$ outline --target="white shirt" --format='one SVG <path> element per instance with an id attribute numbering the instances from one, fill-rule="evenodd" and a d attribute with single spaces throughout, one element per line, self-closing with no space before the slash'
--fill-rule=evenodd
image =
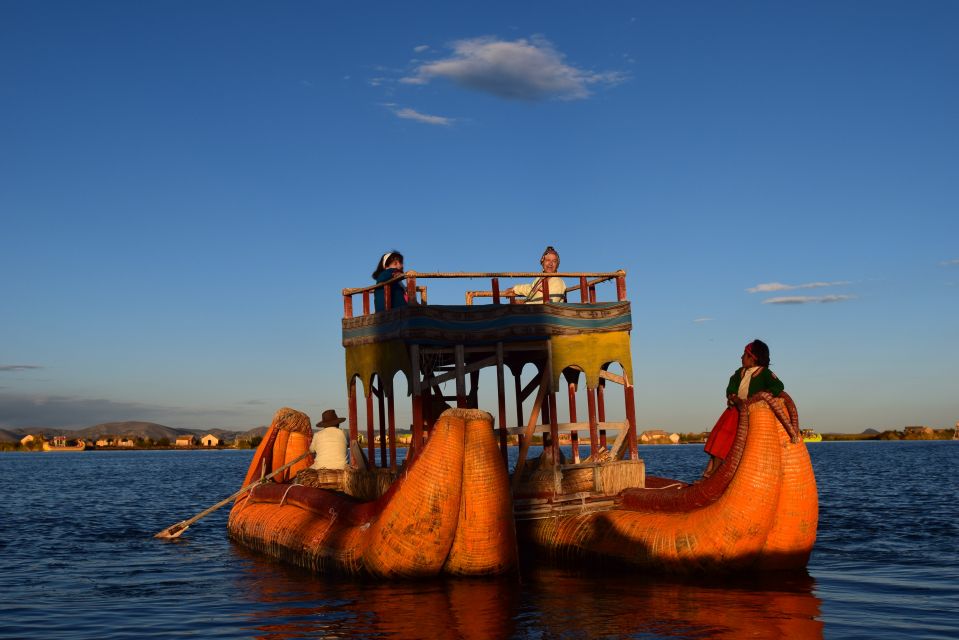
<path id="1" fill-rule="evenodd" d="M 344 469 L 346 465 L 347 440 L 343 430 L 337 427 L 326 427 L 314 434 L 309 449 L 315 453 L 315 459 L 311 469 Z"/>
<path id="2" fill-rule="evenodd" d="M 515 285 L 512 290 L 517 294 L 522 295 L 527 297 L 526 303 L 543 303 L 543 292 L 540 283 L 543 278 L 541 277 L 528 284 Z M 549 297 L 551 302 L 561 302 L 565 301 L 565 294 L 567 286 L 563 279 L 558 277 L 553 276 L 547 278 L 547 284 L 549 291 Z"/>

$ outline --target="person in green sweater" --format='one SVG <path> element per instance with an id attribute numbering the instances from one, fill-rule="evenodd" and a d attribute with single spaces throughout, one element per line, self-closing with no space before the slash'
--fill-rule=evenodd
<path id="1" fill-rule="evenodd" d="M 726 390 L 727 408 L 715 425 L 711 432 L 704 449 L 711 456 L 702 477 L 709 477 L 727 457 L 735 439 L 739 420 L 739 404 L 756 393 L 766 391 L 777 397 L 784 391 L 784 384 L 769 368 L 770 357 L 768 345 L 757 339 L 747 344 L 741 357 L 742 367 L 734 372 L 730 378 Z"/>

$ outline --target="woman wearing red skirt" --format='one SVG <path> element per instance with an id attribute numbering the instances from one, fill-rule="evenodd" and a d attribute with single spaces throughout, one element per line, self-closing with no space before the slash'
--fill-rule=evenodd
<path id="1" fill-rule="evenodd" d="M 726 388 L 727 408 L 720 417 L 710 434 L 704 449 L 711 456 L 702 477 L 711 476 L 728 455 L 736 436 L 739 420 L 739 410 L 736 404 L 759 392 L 768 391 L 774 396 L 780 395 L 784 390 L 784 385 L 768 367 L 770 359 L 768 345 L 757 339 L 746 345 L 741 358 L 742 367 L 733 373 Z"/>

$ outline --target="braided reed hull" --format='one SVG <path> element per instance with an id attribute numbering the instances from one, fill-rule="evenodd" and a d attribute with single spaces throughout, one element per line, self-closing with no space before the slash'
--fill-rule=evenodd
<path id="1" fill-rule="evenodd" d="M 391 578 L 411 578 L 441 575 L 494 575 L 512 570 L 516 564 L 516 546 L 508 479 L 492 430 L 492 418 L 484 412 L 453 409 L 441 415 L 421 453 L 379 499 L 364 502 L 338 492 L 299 485 L 269 483 L 259 487 L 233 505 L 227 528 L 231 539 L 255 551 L 311 570 Z M 296 453 L 256 452 L 250 471 L 263 459 L 290 460 Z M 271 439 L 269 432 L 263 443 L 297 442 L 293 437 Z"/>
<path id="2" fill-rule="evenodd" d="M 761 402 L 749 405 L 748 431 L 741 429 L 732 455 L 738 459 L 707 480 L 678 490 L 626 490 L 620 507 L 606 511 L 518 522 L 520 543 L 555 560 L 579 562 L 586 559 L 610 561 L 678 573 L 706 571 L 799 569 L 806 566 L 815 539 L 818 522 L 818 503 L 812 467 L 804 443 L 792 444 L 771 410 Z"/>

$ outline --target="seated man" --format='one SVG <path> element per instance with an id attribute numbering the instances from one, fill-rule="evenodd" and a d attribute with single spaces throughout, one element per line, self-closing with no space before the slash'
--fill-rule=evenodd
<path id="1" fill-rule="evenodd" d="M 315 459 L 310 469 L 344 469 L 346 465 L 347 439 L 345 433 L 338 426 L 346 419 L 337 416 L 335 410 L 325 410 L 322 415 L 322 420 L 315 425 L 319 430 L 314 435 L 309 449 L 315 454 Z"/>
<path id="2" fill-rule="evenodd" d="M 562 278 L 546 276 L 538 278 L 529 284 L 513 286 L 505 291 L 505 295 L 520 295 L 526 298 L 525 302 L 539 304 L 543 303 L 543 288 L 548 288 L 549 302 L 566 302 L 565 294 L 567 287 Z M 540 263 L 545 274 L 557 273 L 560 262 L 560 258 L 558 253 L 552 246 L 548 246 L 541 257 Z"/>

